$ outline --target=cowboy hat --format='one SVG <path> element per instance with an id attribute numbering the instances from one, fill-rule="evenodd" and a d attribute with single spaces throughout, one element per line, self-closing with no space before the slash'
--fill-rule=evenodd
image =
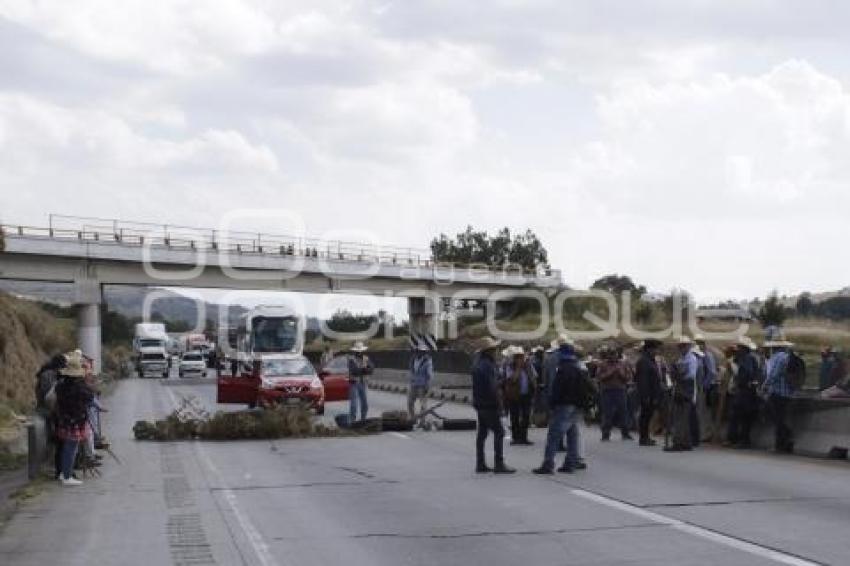
<path id="1" fill-rule="evenodd" d="M 363 342 L 358 340 L 358 341 L 354 342 L 350 349 L 353 352 L 364 352 L 368 350 L 368 346 L 366 346 Z"/>
<path id="2" fill-rule="evenodd" d="M 85 377 L 86 373 L 86 370 L 83 364 L 83 359 L 81 351 L 77 350 L 66 354 L 66 367 L 59 370 L 59 373 L 64 376 L 73 377 Z"/>
<path id="3" fill-rule="evenodd" d="M 661 347 L 664 343 L 660 340 L 652 338 L 649 338 L 642 341 L 640 345 L 640 349 L 645 349 Z"/>
<path id="4" fill-rule="evenodd" d="M 705 336 L 702 334 L 696 334 L 693 339 L 694 342 L 698 343 L 702 342 L 706 342 Z"/>
<path id="5" fill-rule="evenodd" d="M 525 356 L 525 351 L 523 347 L 519 345 L 515 345 L 517 346 L 513 346 L 512 356 L 516 356 L 521 355 Z"/>
<path id="6" fill-rule="evenodd" d="M 494 349 L 498 348 L 501 344 L 501 340 L 496 340 L 489 336 L 485 336 L 487 337 L 482 338 L 478 346 L 478 351 L 485 351 Z"/>
<path id="7" fill-rule="evenodd" d="M 736 345 L 751 350 L 756 350 L 757 346 L 748 336 L 742 336 L 737 339 Z"/>
<path id="8" fill-rule="evenodd" d="M 763 348 L 789 348 L 794 346 L 794 343 L 786 340 L 775 340 L 771 341 L 765 341 Z"/>
<path id="9" fill-rule="evenodd" d="M 555 348 L 557 348 L 563 345 L 575 346 L 575 342 L 569 335 L 565 333 L 561 333 L 557 338 L 552 341 L 551 345 Z"/>
<path id="10" fill-rule="evenodd" d="M 538 345 L 531 349 L 531 353 L 536 353 L 545 351 L 545 349 L 543 346 L 539 345 Z"/>
<path id="11" fill-rule="evenodd" d="M 692 339 L 688 336 L 687 335 L 683 335 L 679 337 L 678 337 L 676 341 L 677 345 L 691 345 L 694 343 Z"/>

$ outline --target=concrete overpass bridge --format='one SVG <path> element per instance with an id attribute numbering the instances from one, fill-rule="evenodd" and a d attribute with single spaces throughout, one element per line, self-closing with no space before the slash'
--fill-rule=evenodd
<path id="1" fill-rule="evenodd" d="M 100 311 L 104 285 L 118 285 L 288 291 L 314 293 L 367 294 L 407 298 L 411 332 L 438 334 L 438 317 L 443 297 L 486 298 L 496 291 L 531 289 L 557 289 L 563 284 L 558 270 L 527 271 L 518 268 L 478 265 L 451 265 L 433 261 L 429 250 L 303 237 L 132 222 L 107 219 L 51 215 L 47 226 L 1 225 L 4 244 L 0 257 L 0 279 L 73 284 L 73 303 L 78 305 L 78 339 L 81 349 L 100 367 L 101 336 Z"/>

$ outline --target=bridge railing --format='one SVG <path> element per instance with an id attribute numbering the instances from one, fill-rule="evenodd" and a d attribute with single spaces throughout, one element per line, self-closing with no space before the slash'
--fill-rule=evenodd
<path id="1" fill-rule="evenodd" d="M 108 219 L 50 214 L 49 226 L 0 225 L 0 229 L 8 235 L 74 240 L 132 246 L 148 246 L 171 249 L 202 250 L 210 252 L 282 256 L 298 256 L 338 261 L 375 262 L 402 266 L 451 268 L 496 274 L 554 277 L 560 274 L 554 270 L 528 270 L 515 266 L 490 266 L 483 264 L 472 265 L 434 261 L 429 250 L 419 248 L 381 245 L 343 240 L 333 240 L 256 232 L 211 229 L 177 225 L 136 222 Z"/>

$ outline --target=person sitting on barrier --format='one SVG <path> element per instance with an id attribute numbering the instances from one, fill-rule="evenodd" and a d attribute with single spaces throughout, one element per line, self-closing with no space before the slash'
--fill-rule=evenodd
<path id="1" fill-rule="evenodd" d="M 495 357 L 500 342 L 490 337 L 485 337 L 481 342 L 472 367 L 473 406 L 477 412 L 478 424 L 478 431 L 476 437 L 476 463 L 475 472 L 480 473 L 493 472 L 503 474 L 508 474 L 516 472 L 513 468 L 508 467 L 505 463 L 503 451 L 503 441 L 505 432 L 501 422 L 501 415 L 503 411 L 503 400 L 500 395 L 499 382 L 499 371 Z M 494 434 L 494 468 L 487 467 L 484 450 L 487 437 L 491 430 Z"/>
<path id="2" fill-rule="evenodd" d="M 80 442 L 85 442 L 90 432 L 88 420 L 88 408 L 93 398 L 93 394 L 84 381 L 86 373 L 82 357 L 78 350 L 67 355 L 67 366 L 60 371 L 61 378 L 56 385 L 56 406 L 57 436 L 62 440 L 61 468 L 59 480 L 63 486 L 72 486 L 81 485 L 82 481 L 75 479 L 72 475 L 78 449 Z"/>
<path id="3" fill-rule="evenodd" d="M 529 445 L 533 444 L 528 438 L 528 430 L 530 422 L 531 405 L 534 394 L 537 377 L 534 368 L 530 361 L 526 357 L 522 346 L 514 346 L 509 353 L 509 362 L 505 369 L 505 374 L 502 386 L 504 393 L 504 397 L 510 417 L 512 437 L 511 445 Z"/>
<path id="4" fill-rule="evenodd" d="M 819 370 L 819 390 L 824 391 L 842 382 L 846 373 L 846 367 L 842 358 L 837 350 L 831 346 L 826 346 L 821 353 L 821 362 Z"/>
<path id="5" fill-rule="evenodd" d="M 366 420 L 368 411 L 367 390 L 367 377 L 373 373 L 374 367 L 372 363 L 364 353 L 369 349 L 362 341 L 356 341 L 351 348 L 352 356 L 348 357 L 349 389 L 349 396 L 350 404 L 349 415 L 351 424 L 356 421 L 358 401 L 359 402 L 360 412 L 360 416 L 362 420 Z"/>
<path id="6" fill-rule="evenodd" d="M 424 341 L 417 344 L 411 361 L 410 368 L 410 382 L 408 390 L 408 413 L 410 417 L 416 425 L 417 415 L 423 414 L 427 409 L 427 401 L 429 388 L 433 377 L 433 362 L 430 347 Z M 418 399 L 420 402 L 420 413 L 415 413 L 415 404 Z"/>

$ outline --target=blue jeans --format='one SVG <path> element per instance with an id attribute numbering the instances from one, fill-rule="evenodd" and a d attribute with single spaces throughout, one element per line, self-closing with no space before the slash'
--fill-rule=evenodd
<path id="1" fill-rule="evenodd" d="M 578 418 L 579 414 L 577 407 L 570 405 L 555 406 L 551 411 L 543 464 L 544 467 L 553 468 L 555 455 L 559 442 L 566 434 L 567 442 L 567 452 L 564 462 L 565 466 L 574 465 L 580 461 L 578 450 L 579 440 Z"/>
<path id="2" fill-rule="evenodd" d="M 360 381 L 356 381 L 349 384 L 349 389 L 350 411 L 349 409 L 350 422 L 356 421 L 358 398 L 360 407 L 361 419 L 366 419 L 368 410 L 367 394 L 367 390 L 365 382 Z"/>
<path id="3" fill-rule="evenodd" d="M 66 479 L 71 477 L 73 472 L 79 441 L 75 440 L 62 440 L 61 467 L 61 477 Z"/>

